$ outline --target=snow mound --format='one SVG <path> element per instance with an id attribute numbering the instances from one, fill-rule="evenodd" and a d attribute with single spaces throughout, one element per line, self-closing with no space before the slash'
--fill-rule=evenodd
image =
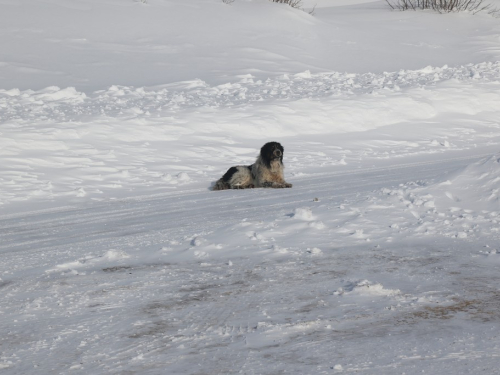
<path id="1" fill-rule="evenodd" d="M 500 152 L 492 156 L 475 163 L 471 164 L 451 178 L 445 181 L 435 185 L 430 189 L 430 193 L 436 197 L 436 204 L 442 208 L 449 207 L 459 207 L 463 209 L 492 211 L 496 211 L 500 210 Z"/>
<path id="2" fill-rule="evenodd" d="M 479 159 L 467 165 L 456 172 L 445 177 L 438 177 L 438 181 L 413 181 L 405 183 L 394 189 L 382 189 L 382 193 L 388 201 L 393 202 L 394 207 L 399 207 L 399 222 L 395 221 L 393 216 L 385 218 L 389 227 L 393 230 L 393 234 L 406 236 L 409 232 L 418 237 L 438 234 L 446 237 L 469 241 L 478 238 L 486 238 L 490 235 L 497 236 L 499 231 L 498 226 L 498 219 L 500 211 L 500 152 L 485 158 Z"/>

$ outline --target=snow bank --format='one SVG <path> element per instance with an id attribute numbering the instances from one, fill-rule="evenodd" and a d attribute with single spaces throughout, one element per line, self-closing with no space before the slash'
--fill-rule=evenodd
<path id="1" fill-rule="evenodd" d="M 446 208 L 457 207 L 470 210 L 490 212 L 495 211 L 500 212 L 500 152 L 479 162 L 470 165 L 463 170 L 452 175 L 447 180 L 429 188 L 429 193 L 435 196 L 436 206 L 442 209 Z"/>
<path id="2" fill-rule="evenodd" d="M 500 154 L 496 154 L 471 164 L 459 171 L 450 174 L 431 184 L 410 182 L 397 189 L 384 189 L 383 193 L 397 198 L 411 209 L 420 209 L 428 213 L 447 212 L 452 213 L 455 218 L 471 218 L 475 215 L 497 216 L 500 210 Z"/>
<path id="3" fill-rule="evenodd" d="M 498 226 L 500 215 L 500 154 L 497 153 L 451 173 L 440 176 L 433 181 L 410 181 L 401 185 L 397 188 L 382 188 L 383 202 L 392 204 L 393 211 L 382 220 L 392 229 L 392 235 L 397 237 L 409 235 L 419 237 L 433 235 L 440 235 L 466 241 L 482 238 L 497 238 L 500 231 Z"/>

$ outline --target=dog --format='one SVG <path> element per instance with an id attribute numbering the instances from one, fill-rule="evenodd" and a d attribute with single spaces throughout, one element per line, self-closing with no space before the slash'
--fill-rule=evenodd
<path id="1" fill-rule="evenodd" d="M 267 188 L 291 188 L 292 184 L 286 182 L 284 178 L 284 167 L 283 160 L 284 148 L 279 142 L 268 142 L 262 147 L 255 163 L 249 166 L 233 166 L 217 181 L 213 187 L 214 191 L 218 190 L 237 189 L 256 188 L 260 187 Z"/>

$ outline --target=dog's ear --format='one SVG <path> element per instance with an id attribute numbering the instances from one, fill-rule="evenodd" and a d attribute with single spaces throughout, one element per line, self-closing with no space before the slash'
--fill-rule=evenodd
<path id="1" fill-rule="evenodd" d="M 261 158 L 265 165 L 269 168 L 271 163 L 273 150 L 272 143 L 273 142 L 269 142 L 262 146 L 260 153 L 261 157 Z"/>

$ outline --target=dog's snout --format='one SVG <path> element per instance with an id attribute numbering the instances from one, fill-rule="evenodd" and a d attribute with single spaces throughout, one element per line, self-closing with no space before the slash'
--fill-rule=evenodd
<path id="1" fill-rule="evenodd" d="M 277 148 L 274 152 L 274 154 L 276 157 L 280 157 L 282 156 L 282 152 L 278 149 Z"/>

